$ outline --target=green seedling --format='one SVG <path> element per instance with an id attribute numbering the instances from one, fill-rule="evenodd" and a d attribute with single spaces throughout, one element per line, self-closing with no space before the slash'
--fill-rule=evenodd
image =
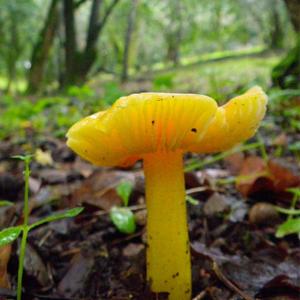
<path id="1" fill-rule="evenodd" d="M 186 200 L 189 204 L 194 205 L 198 205 L 199 203 L 200 202 L 191 196 L 190 195 L 186 195 Z"/>
<path id="2" fill-rule="evenodd" d="M 127 181 L 123 181 L 117 186 L 116 191 L 118 195 L 119 195 L 123 202 L 123 204 L 126 208 L 127 207 L 129 202 L 129 198 L 133 190 L 133 186 L 131 182 Z"/>
<path id="3" fill-rule="evenodd" d="M 288 149 L 294 153 L 295 153 L 296 156 L 299 161 L 300 161 L 300 141 L 296 141 L 298 142 L 293 143 L 288 146 Z"/>
<path id="4" fill-rule="evenodd" d="M 277 228 L 276 235 L 277 238 L 281 238 L 287 235 L 291 234 L 300 233 L 300 218 L 296 218 L 298 219 L 289 219 L 283 223 Z"/>
<path id="5" fill-rule="evenodd" d="M 269 158 L 267 153 L 265 144 L 263 139 L 261 135 L 259 134 L 258 133 L 257 138 L 258 142 L 260 146 L 259 147 L 261 154 L 262 157 L 265 162 L 268 162 Z"/>
<path id="6" fill-rule="evenodd" d="M 133 186 L 131 182 L 127 181 L 123 181 L 121 182 L 120 182 L 116 189 L 117 194 L 119 195 L 122 200 L 123 204 L 123 207 L 113 207 L 110 211 L 110 216 L 111 220 L 118 230 L 123 233 L 127 234 L 131 234 L 135 232 L 136 228 L 135 218 L 133 213 L 128 206 L 130 196 L 132 192 L 133 188 Z"/>
<path id="7" fill-rule="evenodd" d="M 0 200 L 0 207 L 9 206 L 15 205 L 13 203 L 13 202 L 5 200 Z"/>
<path id="8" fill-rule="evenodd" d="M 132 211 L 127 207 L 116 207 L 116 206 L 111 209 L 110 213 L 110 217 L 113 223 L 119 231 L 126 234 L 130 234 L 134 233 L 136 229 L 136 225 L 134 215 Z"/>
<path id="9" fill-rule="evenodd" d="M 28 235 L 31 230 L 38 226 L 65 218 L 75 217 L 83 211 L 83 208 L 75 208 L 71 209 L 61 212 L 53 214 L 36 222 L 32 224 L 29 224 L 29 188 L 30 166 L 32 155 L 25 155 L 23 156 L 14 156 L 13 158 L 19 159 L 23 161 L 25 165 L 24 176 L 25 185 L 24 194 L 24 201 L 23 216 L 24 220 L 22 225 L 14 227 L 10 227 L 0 231 L 0 247 L 13 242 L 15 240 L 22 234 L 21 245 L 20 249 L 18 270 L 17 291 L 17 300 L 21 300 L 22 296 L 22 286 L 24 267 L 24 262 L 26 250 L 27 240 Z M 10 205 L 10 202 L 5 201 L 3 202 Z"/>
<path id="10" fill-rule="evenodd" d="M 193 171 L 197 169 L 201 169 L 210 164 L 216 163 L 217 162 L 235 153 L 242 152 L 254 149 L 261 147 L 261 143 L 259 142 L 255 142 L 257 143 L 253 143 L 239 146 L 229 150 L 220 153 L 202 161 L 201 162 L 198 158 L 194 159 L 191 159 L 188 163 L 185 168 L 185 172 L 188 172 Z"/>
<path id="11" fill-rule="evenodd" d="M 295 233 L 298 234 L 300 233 L 300 217 L 293 218 L 296 216 L 300 215 L 300 210 L 296 209 L 296 207 L 297 203 L 300 198 L 300 188 L 290 188 L 286 190 L 294 195 L 293 196 L 290 209 L 286 209 L 279 207 L 275 207 L 278 212 L 283 213 L 288 215 L 287 220 L 278 227 L 275 235 L 279 238 L 283 237 L 287 235 Z"/>

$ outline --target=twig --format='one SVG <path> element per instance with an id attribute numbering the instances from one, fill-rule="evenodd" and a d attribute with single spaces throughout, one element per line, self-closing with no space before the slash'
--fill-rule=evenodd
<path id="1" fill-rule="evenodd" d="M 125 237 L 117 240 L 112 241 L 109 245 L 110 246 L 115 246 L 121 243 L 126 242 L 135 238 L 142 235 L 145 231 L 143 228 L 141 231 L 140 229 L 140 231 Z"/>
<path id="2" fill-rule="evenodd" d="M 193 300 L 201 300 L 205 297 L 207 293 L 206 290 L 204 290 L 200 292 L 197 296 L 192 299 Z"/>
<path id="3" fill-rule="evenodd" d="M 230 289 L 236 293 L 240 296 L 245 300 L 254 300 L 254 298 L 253 298 L 241 290 L 229 280 L 228 280 L 222 272 L 219 267 L 215 261 L 213 261 L 213 270 L 219 279 L 220 280 Z"/>
<path id="4" fill-rule="evenodd" d="M 208 190 L 208 188 L 203 186 L 198 187 L 192 188 L 186 190 L 186 193 L 187 195 L 199 192 L 202 192 Z"/>

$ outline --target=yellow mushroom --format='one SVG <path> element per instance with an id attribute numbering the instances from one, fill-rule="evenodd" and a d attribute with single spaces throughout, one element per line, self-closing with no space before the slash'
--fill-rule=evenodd
<path id="1" fill-rule="evenodd" d="M 120 98 L 111 108 L 85 118 L 74 125 L 67 134 L 67 145 L 85 159 L 99 166 L 126 166 L 134 164 L 139 159 L 144 160 L 144 169 L 146 181 L 146 201 L 148 214 L 147 221 L 147 279 L 153 292 L 167 292 L 172 300 L 183 300 L 191 298 L 191 268 L 185 197 L 183 166 L 183 154 L 188 151 L 200 153 L 208 153 L 225 150 L 253 136 L 265 114 L 267 101 L 267 97 L 260 87 L 253 87 L 244 94 L 234 98 L 219 108 L 213 99 L 204 95 L 160 93 L 142 93 Z"/>

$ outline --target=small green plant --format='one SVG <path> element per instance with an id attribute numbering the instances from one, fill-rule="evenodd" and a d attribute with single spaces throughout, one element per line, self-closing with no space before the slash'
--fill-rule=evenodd
<path id="1" fill-rule="evenodd" d="M 89 86 L 85 85 L 81 86 L 70 86 L 67 91 L 67 95 L 73 97 L 75 97 L 81 100 L 86 100 L 84 99 L 92 97 L 94 96 L 94 92 L 93 91 Z"/>
<path id="2" fill-rule="evenodd" d="M 197 169 L 201 169 L 210 164 L 216 163 L 217 162 L 235 153 L 237 153 L 242 152 L 262 147 L 261 146 L 261 142 L 254 142 L 256 143 L 252 143 L 239 146 L 236 147 L 226 151 L 224 151 L 208 158 L 203 160 L 199 160 L 199 158 L 192 159 L 188 161 L 184 171 L 188 172 L 193 171 Z"/>
<path id="3" fill-rule="evenodd" d="M 17 300 L 21 300 L 22 296 L 22 286 L 24 266 L 24 262 L 26 250 L 27 238 L 30 231 L 40 225 L 47 223 L 65 218 L 75 217 L 82 212 L 83 208 L 75 208 L 64 211 L 63 212 L 55 213 L 32 224 L 29 224 L 29 187 L 30 163 L 33 155 L 26 155 L 22 156 L 14 156 L 13 158 L 19 159 L 23 161 L 25 165 L 24 176 L 25 187 L 24 192 L 23 224 L 19 226 L 11 227 L 5 229 L 0 232 L 0 247 L 10 243 L 17 239 L 22 232 L 22 235 L 19 258 L 18 274 L 17 287 Z M 1 201 L 2 205 L 11 205 L 11 202 L 5 201 Z"/>
<path id="4" fill-rule="evenodd" d="M 118 195 L 119 195 L 122 200 L 123 204 L 123 207 L 115 207 L 117 206 L 112 207 L 111 211 L 110 212 L 110 217 L 113 223 L 119 231 L 126 234 L 130 234 L 134 232 L 135 232 L 136 228 L 135 218 L 133 213 L 128 206 L 130 196 L 132 192 L 133 188 L 133 186 L 131 182 L 127 181 L 123 181 L 117 186 L 116 191 Z"/>
<path id="5" fill-rule="evenodd" d="M 294 195 L 293 196 L 290 209 L 286 209 L 279 207 L 275 207 L 278 212 L 288 215 L 287 220 L 278 227 L 276 233 L 276 237 L 280 238 L 290 234 L 297 233 L 295 234 L 300 233 L 300 217 L 294 218 L 296 216 L 300 215 L 300 210 L 296 209 L 296 205 L 300 198 L 300 188 L 291 188 L 286 190 Z"/>
<path id="6" fill-rule="evenodd" d="M 115 100 L 124 95 L 124 92 L 123 92 L 118 84 L 114 82 L 107 82 L 107 83 L 103 85 L 104 92 L 102 101 L 104 105 L 111 105 L 113 104 Z"/>
<path id="7" fill-rule="evenodd" d="M 4 200 L 0 200 L 0 207 L 7 206 L 11 206 L 14 204 L 10 201 Z"/>
<path id="8" fill-rule="evenodd" d="M 186 200 L 189 204 L 194 205 L 198 205 L 199 203 L 200 202 L 191 196 L 190 195 L 186 195 Z"/>
<path id="9" fill-rule="evenodd" d="M 289 145 L 288 144 L 288 149 L 295 154 L 296 157 L 299 162 L 300 160 L 300 141 L 298 141 L 293 143 Z"/>
<path id="10" fill-rule="evenodd" d="M 170 89 L 172 88 L 174 84 L 173 82 L 174 74 L 170 73 L 168 74 L 164 74 L 156 76 L 153 80 L 153 89 L 156 90 Z"/>

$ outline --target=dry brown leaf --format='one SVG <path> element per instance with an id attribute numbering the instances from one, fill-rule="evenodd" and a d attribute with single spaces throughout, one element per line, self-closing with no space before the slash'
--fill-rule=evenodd
<path id="1" fill-rule="evenodd" d="M 300 176 L 296 174 L 288 168 L 282 165 L 278 162 L 273 160 L 265 161 L 261 158 L 256 156 L 253 156 L 246 158 L 244 162 L 236 183 L 236 188 L 243 196 L 247 197 L 258 193 L 269 192 L 276 194 L 279 198 L 282 194 L 286 194 L 286 189 L 291 187 L 295 187 L 300 186 Z"/>
<path id="2" fill-rule="evenodd" d="M 245 156 L 243 152 L 238 152 L 233 154 L 232 154 L 224 159 L 225 162 L 228 169 L 232 175 L 236 175 L 240 172 L 244 162 Z"/>
<path id="3" fill-rule="evenodd" d="M 7 271 L 7 265 L 10 258 L 11 252 L 11 244 L 0 247 L 0 288 L 5 288 L 9 289 L 10 288 L 10 284 Z"/>
<path id="4" fill-rule="evenodd" d="M 282 133 L 280 134 L 276 137 L 274 139 L 272 143 L 273 143 L 273 145 L 279 146 L 283 146 L 287 145 L 288 141 L 288 137 L 287 136 L 285 133 Z"/>
<path id="5" fill-rule="evenodd" d="M 88 178 L 82 184 L 72 195 L 72 205 L 77 205 L 81 203 L 86 203 L 103 209 L 108 211 L 114 206 L 121 205 L 122 202 L 120 197 L 116 193 L 115 189 L 122 180 L 130 181 L 135 185 L 135 178 L 134 174 L 128 172 L 111 170 L 111 171 L 105 170 L 107 171 L 97 171 Z"/>

